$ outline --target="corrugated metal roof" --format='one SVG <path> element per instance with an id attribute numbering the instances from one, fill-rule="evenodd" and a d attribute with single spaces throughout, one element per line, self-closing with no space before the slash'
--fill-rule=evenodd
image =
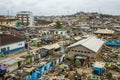
<path id="1" fill-rule="evenodd" d="M 115 32 L 115 31 L 107 29 L 100 29 L 96 31 L 93 33 L 105 34 L 114 34 Z"/>
<path id="2" fill-rule="evenodd" d="M 5 58 L 7 59 L 0 60 L 0 64 L 11 65 L 17 63 L 19 60 L 12 58 Z"/>
<path id="3" fill-rule="evenodd" d="M 75 36 L 74 39 L 76 40 L 80 40 L 82 38 L 79 36 Z"/>
<path id="4" fill-rule="evenodd" d="M 57 44 L 48 45 L 41 48 L 44 48 L 49 50 L 53 49 L 57 49 L 60 48 L 60 45 L 56 43 Z"/>
<path id="5" fill-rule="evenodd" d="M 0 35 L 0 45 L 4 45 L 17 42 L 24 41 L 24 39 L 20 37 L 11 35 L 1 34 Z"/>
<path id="6" fill-rule="evenodd" d="M 104 62 L 95 62 L 93 66 L 97 68 L 104 68 L 106 63 Z"/>
<path id="7" fill-rule="evenodd" d="M 81 45 L 95 52 L 99 52 L 98 51 L 102 46 L 104 44 L 104 40 L 103 42 L 102 40 L 95 37 L 89 37 L 89 38 L 81 40 L 69 46 L 68 47 L 68 48 L 73 47 L 79 45 Z"/>

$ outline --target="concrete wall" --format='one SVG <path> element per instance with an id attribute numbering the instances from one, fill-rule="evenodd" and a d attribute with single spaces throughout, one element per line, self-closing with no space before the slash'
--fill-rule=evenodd
<path id="1" fill-rule="evenodd" d="M 54 31 L 44 30 L 40 30 L 39 33 L 44 34 L 50 34 L 53 35 L 51 34 L 57 35 L 55 34 L 66 35 L 67 33 L 67 31 Z"/>
<path id="2" fill-rule="evenodd" d="M 18 63 L 16 63 L 7 67 L 7 71 L 11 72 L 17 69 L 18 67 Z"/>
<path id="3" fill-rule="evenodd" d="M 12 43 L 7 45 L 1 45 L 0 48 L 0 53 L 2 48 L 6 48 L 7 53 L 8 52 L 11 52 L 13 50 L 18 51 L 16 50 L 21 49 L 25 47 L 25 41 L 21 41 L 21 42 Z M 9 50 L 7 49 L 9 46 Z"/>
<path id="4" fill-rule="evenodd" d="M 86 55 L 90 57 L 96 57 L 97 53 L 94 52 L 80 45 L 74 47 L 68 48 L 68 53 L 73 54 L 77 54 Z"/>
<path id="5" fill-rule="evenodd" d="M 10 27 L 15 27 L 16 21 L 8 21 L 10 22 L 5 21 L 4 22 L 0 22 L 0 25 Z"/>

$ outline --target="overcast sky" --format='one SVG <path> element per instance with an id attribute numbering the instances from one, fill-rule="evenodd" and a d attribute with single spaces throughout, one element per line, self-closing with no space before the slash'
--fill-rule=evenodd
<path id="1" fill-rule="evenodd" d="M 27 10 L 28 11 L 32 11 L 34 15 L 37 15 L 41 16 L 46 15 L 44 16 L 57 15 L 62 15 L 71 14 L 82 11 L 87 12 L 94 12 L 96 11 L 102 13 L 112 14 L 119 15 L 120 13 L 120 0 L 0 0 L 0 15 L 6 15 L 8 14 L 8 10 L 9 10 L 9 14 L 15 15 L 17 11 L 23 11 Z"/>

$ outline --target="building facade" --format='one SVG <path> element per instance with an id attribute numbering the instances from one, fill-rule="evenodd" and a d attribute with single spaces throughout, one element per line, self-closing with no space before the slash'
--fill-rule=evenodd
<path id="1" fill-rule="evenodd" d="M 67 30 L 63 30 L 53 29 L 42 29 L 44 30 L 39 30 L 40 35 L 41 34 L 50 35 L 64 35 L 62 36 L 67 35 Z"/>
<path id="2" fill-rule="evenodd" d="M 95 36 L 96 35 L 104 38 L 111 37 L 115 36 L 115 31 L 114 30 L 106 29 L 99 29 L 96 31 L 94 31 Z"/>
<path id="3" fill-rule="evenodd" d="M 19 20 L 22 25 L 30 26 L 34 25 L 34 17 L 32 13 L 33 12 L 27 11 L 21 11 L 17 13 L 16 16 L 18 20 Z"/>
<path id="4" fill-rule="evenodd" d="M 8 35 L 0 34 L 0 52 L 4 54 L 5 54 L 18 51 L 21 50 L 23 50 L 25 47 L 25 40 L 16 36 Z"/>
<path id="5" fill-rule="evenodd" d="M 89 38 L 81 40 L 75 43 L 74 43 L 67 47 L 68 53 L 71 54 L 76 54 L 85 55 L 86 56 L 95 58 L 98 53 L 100 53 L 104 46 L 102 45 L 104 45 L 104 41 L 101 40 L 95 37 L 89 37 Z"/>
<path id="6" fill-rule="evenodd" d="M 0 19 L 0 26 L 4 26 L 11 27 L 15 27 L 17 19 Z"/>

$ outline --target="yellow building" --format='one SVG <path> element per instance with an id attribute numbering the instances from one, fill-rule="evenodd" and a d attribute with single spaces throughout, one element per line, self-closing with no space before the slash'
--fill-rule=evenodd
<path id="1" fill-rule="evenodd" d="M 4 26 L 11 27 L 15 27 L 15 25 L 17 21 L 17 19 L 0 19 L 0 26 Z"/>

